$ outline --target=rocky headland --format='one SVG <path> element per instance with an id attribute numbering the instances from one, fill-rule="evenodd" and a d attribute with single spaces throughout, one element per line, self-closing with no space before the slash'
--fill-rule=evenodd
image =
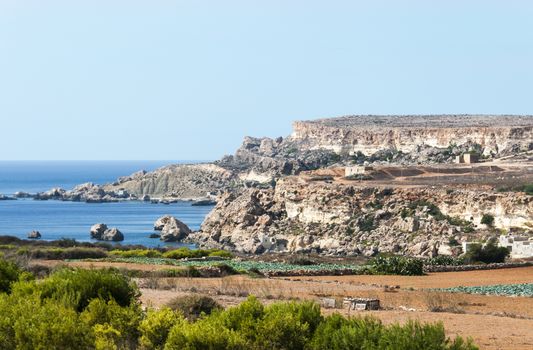
<path id="1" fill-rule="evenodd" d="M 375 255 L 378 251 L 427 256 L 459 253 L 461 243 L 474 239 L 482 240 L 505 231 L 517 230 L 530 234 L 533 227 L 532 203 L 530 194 L 524 193 L 524 186 L 533 183 L 533 116 L 441 115 L 416 116 L 355 116 L 294 122 L 291 136 L 274 138 L 246 137 L 236 152 L 212 163 L 169 165 L 151 172 L 141 171 L 108 184 L 82 184 L 70 190 L 56 189 L 34 195 L 35 199 L 53 199 L 91 202 L 95 203 L 124 200 L 140 200 L 166 203 L 181 200 L 195 200 L 200 205 L 217 203 L 198 232 L 190 232 L 175 224 L 161 227 L 163 240 L 187 240 L 205 247 L 215 247 L 256 254 L 267 252 L 312 252 L 334 255 Z M 456 156 L 475 154 L 480 159 L 476 164 L 454 164 Z M 355 178 L 346 177 L 345 168 L 363 166 L 363 174 Z M 484 216 L 493 217 L 493 224 L 489 226 L 481 223 Z M 23 198 L 31 195 L 19 192 L 18 197 Z"/>

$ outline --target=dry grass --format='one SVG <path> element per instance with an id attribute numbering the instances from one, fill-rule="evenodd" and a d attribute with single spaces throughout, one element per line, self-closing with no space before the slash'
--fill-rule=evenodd
<path id="1" fill-rule="evenodd" d="M 447 293 L 429 291 L 425 293 L 424 298 L 427 306 L 427 310 L 433 312 L 465 313 L 465 309 L 461 306 L 466 304 L 462 296 L 457 294 Z"/>

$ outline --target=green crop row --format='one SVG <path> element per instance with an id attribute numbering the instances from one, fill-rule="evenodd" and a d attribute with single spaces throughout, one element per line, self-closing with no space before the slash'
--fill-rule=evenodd
<path id="1" fill-rule="evenodd" d="M 438 290 L 442 291 L 460 293 L 479 294 L 490 295 L 517 296 L 533 297 L 533 283 L 526 283 L 524 284 L 504 284 L 500 285 L 478 286 L 466 287 L 462 286 L 450 288 L 440 289 Z"/>

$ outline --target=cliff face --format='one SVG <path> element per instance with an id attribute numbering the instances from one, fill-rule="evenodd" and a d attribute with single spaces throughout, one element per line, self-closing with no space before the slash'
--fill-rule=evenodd
<path id="1" fill-rule="evenodd" d="M 451 254 L 454 248 L 447 244 L 452 238 L 459 241 L 471 239 L 473 229 L 478 228 L 486 231 L 477 234 L 491 234 L 486 226 L 479 224 L 483 215 L 488 214 L 495 216 L 495 226 L 500 228 L 519 227 L 528 227 L 533 224 L 533 200 L 530 196 L 505 193 L 493 194 L 484 192 L 421 188 L 397 188 L 393 189 L 367 188 L 347 184 L 306 182 L 295 176 L 279 181 L 275 189 L 249 189 L 239 195 L 231 194 L 223 196 L 213 211 L 206 219 L 200 231 L 191 237 L 202 246 L 219 247 L 250 253 L 261 253 L 269 251 L 286 252 L 316 252 L 335 255 L 354 254 L 374 255 L 378 252 L 391 252 L 418 255 Z"/>
<path id="2" fill-rule="evenodd" d="M 440 148 L 446 148 L 451 145 L 462 145 L 468 143 L 472 143 L 480 145 L 484 154 L 504 154 L 512 152 L 530 150 L 533 145 L 533 117 L 529 116 L 353 116 L 311 121 L 300 121 L 293 123 L 293 130 L 292 139 L 301 143 L 304 149 L 329 149 L 339 153 L 352 153 L 361 152 L 366 155 L 370 155 L 384 149 L 392 149 L 406 153 L 416 152 L 420 146 L 426 146 Z"/>

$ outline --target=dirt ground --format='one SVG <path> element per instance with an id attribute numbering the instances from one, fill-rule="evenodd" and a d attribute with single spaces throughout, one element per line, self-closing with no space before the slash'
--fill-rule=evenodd
<path id="1" fill-rule="evenodd" d="M 471 337 L 481 349 L 533 349 L 533 297 L 511 297 L 435 292 L 427 289 L 460 286 L 472 286 L 498 284 L 533 283 L 533 267 L 507 269 L 459 272 L 432 273 L 425 276 L 317 276 L 303 277 L 257 278 L 241 275 L 218 278 L 146 278 L 137 280 L 141 290 L 141 301 L 145 306 L 160 307 L 175 297 L 193 293 L 211 296 L 225 307 L 237 305 L 251 294 L 255 295 L 264 303 L 268 304 L 284 300 L 297 299 L 315 300 L 319 302 L 322 297 L 333 297 L 341 301 L 343 297 L 364 297 L 379 298 L 383 310 L 362 312 L 344 309 L 323 309 L 325 314 L 339 312 L 345 315 L 371 315 L 380 319 L 385 323 L 405 322 L 411 319 L 426 322 L 442 321 L 450 338 L 456 335 Z M 78 262 L 68 264 L 84 267 L 97 267 L 110 266 L 147 271 L 169 267 L 164 266 L 120 263 L 100 263 Z M 49 262 L 46 264 L 55 265 L 59 262 Z"/>

